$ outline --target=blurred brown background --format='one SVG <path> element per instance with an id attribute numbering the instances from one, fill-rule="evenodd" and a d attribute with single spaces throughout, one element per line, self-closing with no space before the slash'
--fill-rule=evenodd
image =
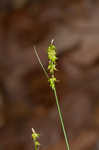
<path id="1" fill-rule="evenodd" d="M 61 129 L 55 102 L 54 96 L 50 88 L 33 50 L 33 46 L 35 45 L 45 67 L 47 67 L 47 48 L 51 39 L 55 38 L 55 44 L 57 48 L 57 54 L 59 58 L 57 62 L 57 66 L 58 70 L 56 74 L 58 80 L 60 80 L 57 84 L 57 90 L 63 115 L 65 125 L 70 144 L 71 150 L 99 150 L 99 1 L 97 0 L 25 0 L 0 0 L 0 150 L 34 150 L 31 134 L 32 134 L 31 128 L 33 127 L 40 135 L 41 150 L 65 150 L 64 137 Z"/>

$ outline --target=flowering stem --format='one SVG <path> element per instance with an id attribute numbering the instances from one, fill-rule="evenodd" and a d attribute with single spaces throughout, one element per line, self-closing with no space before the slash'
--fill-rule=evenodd
<path id="1" fill-rule="evenodd" d="M 35 47 L 34 46 L 35 53 L 42 68 L 47 78 L 51 88 L 54 93 L 54 94 L 56 101 L 57 109 L 58 111 L 61 124 L 64 136 L 66 145 L 66 149 L 69 150 L 70 150 L 70 146 L 69 145 L 67 136 L 66 131 L 64 125 L 63 119 L 60 107 L 57 94 L 55 84 L 56 80 L 57 81 L 54 75 L 54 71 L 56 71 L 56 58 L 57 60 L 56 53 L 56 48 L 53 44 L 53 40 L 48 48 L 48 58 L 49 62 L 48 69 L 50 73 L 50 76 L 48 76 L 48 74 L 45 69 L 40 59 L 40 57 L 39 57 Z"/>
<path id="2" fill-rule="evenodd" d="M 62 114 L 59 103 L 57 94 L 56 89 L 55 87 L 53 90 L 55 96 L 57 107 L 57 109 L 58 111 L 61 124 L 64 136 L 67 149 L 68 150 L 70 150 L 70 146 L 69 145 L 68 140 L 65 129 L 63 119 Z"/>
<path id="3" fill-rule="evenodd" d="M 32 138 L 34 142 L 35 148 L 35 150 L 39 150 L 40 143 L 39 143 L 38 139 L 40 135 L 38 133 L 37 134 L 33 128 L 32 129 Z"/>

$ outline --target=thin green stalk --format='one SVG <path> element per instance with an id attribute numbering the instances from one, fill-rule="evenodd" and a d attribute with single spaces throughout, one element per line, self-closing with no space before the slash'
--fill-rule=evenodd
<path id="1" fill-rule="evenodd" d="M 35 146 L 35 150 L 38 150 L 37 147 L 36 143 Z"/>
<path id="2" fill-rule="evenodd" d="M 49 78 L 48 73 L 46 71 L 41 61 L 39 56 L 35 47 L 34 46 L 34 50 L 38 60 L 44 72 L 46 77 L 47 77 L 48 80 Z"/>
<path id="3" fill-rule="evenodd" d="M 62 115 L 59 103 L 57 94 L 56 89 L 55 87 L 54 89 L 53 89 L 56 101 L 58 111 L 60 119 L 63 132 L 64 136 L 67 149 L 68 150 L 70 150 L 70 146 L 69 145 L 68 140 L 65 129 Z"/>

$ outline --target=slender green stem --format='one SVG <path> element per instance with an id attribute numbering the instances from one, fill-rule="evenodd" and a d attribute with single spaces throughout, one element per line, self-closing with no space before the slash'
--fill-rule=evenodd
<path id="1" fill-rule="evenodd" d="M 37 150 L 37 145 L 35 143 L 35 150 Z"/>
<path id="2" fill-rule="evenodd" d="M 35 47 L 34 46 L 34 50 L 38 60 L 45 74 L 47 78 L 48 80 L 49 78 L 48 73 L 46 71 L 41 61 L 39 56 Z"/>
<path id="3" fill-rule="evenodd" d="M 63 132 L 64 133 L 65 141 L 67 149 L 68 150 L 70 150 L 70 146 L 69 145 L 68 140 L 65 129 L 63 121 L 63 119 L 60 107 L 57 94 L 56 89 L 55 87 L 54 90 L 53 89 L 55 97 L 58 111 L 60 119 Z"/>
<path id="4" fill-rule="evenodd" d="M 35 143 L 35 150 L 39 150 L 39 148 Z"/>

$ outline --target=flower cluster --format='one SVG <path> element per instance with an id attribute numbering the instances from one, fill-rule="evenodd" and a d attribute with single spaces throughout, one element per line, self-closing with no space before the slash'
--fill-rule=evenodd
<path id="1" fill-rule="evenodd" d="M 50 85 L 53 90 L 54 90 L 55 86 L 56 79 L 53 75 L 49 80 Z"/>
<path id="2" fill-rule="evenodd" d="M 37 150 L 40 145 L 40 142 L 39 144 L 38 139 L 40 135 L 36 133 L 34 129 L 32 127 L 32 138 L 34 142 L 35 148 L 35 150 Z"/>
<path id="3" fill-rule="evenodd" d="M 52 41 L 48 48 L 48 61 L 49 59 L 48 69 L 50 73 L 51 77 L 49 78 L 49 82 L 52 89 L 53 91 L 55 87 L 55 85 L 56 79 L 54 75 L 54 71 L 58 70 L 56 68 L 56 59 L 57 61 L 56 52 L 56 48 L 54 44 L 53 45 L 53 41 Z"/>

